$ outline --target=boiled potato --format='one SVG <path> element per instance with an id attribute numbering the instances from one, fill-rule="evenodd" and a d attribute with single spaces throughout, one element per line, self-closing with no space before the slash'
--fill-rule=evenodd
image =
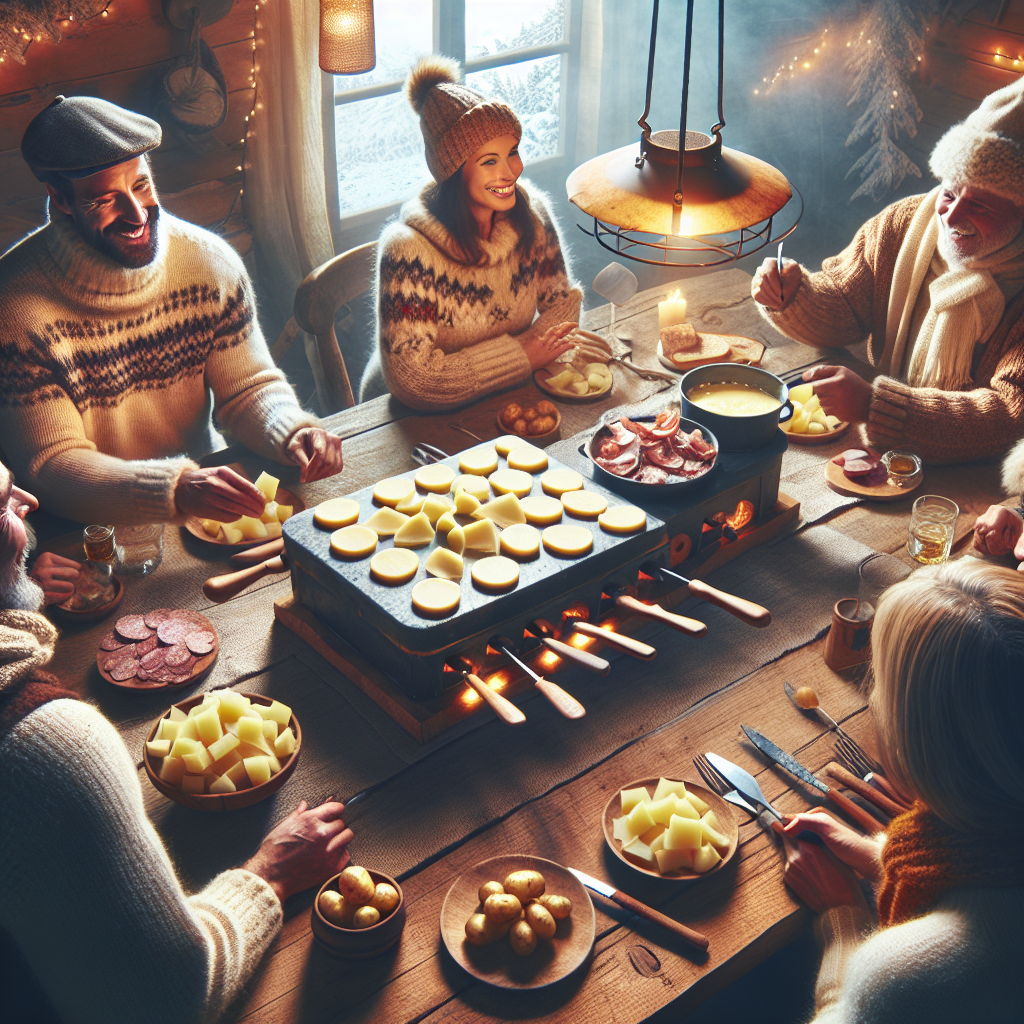
<path id="1" fill-rule="evenodd" d="M 370 905 L 365 905 L 358 908 L 353 915 L 352 927 L 355 929 L 361 929 L 369 927 L 378 923 L 381 918 L 380 912 L 374 907 Z"/>
<path id="2" fill-rule="evenodd" d="M 520 956 L 528 956 L 533 953 L 537 945 L 537 934 L 526 920 L 518 920 L 513 924 L 509 933 L 510 943 L 514 952 Z"/>
<path id="3" fill-rule="evenodd" d="M 504 889 L 500 882 L 494 880 L 485 882 L 481 885 L 478 891 L 478 897 L 481 904 L 485 902 L 489 896 L 504 893 Z"/>
<path id="4" fill-rule="evenodd" d="M 348 928 L 352 927 L 352 920 L 356 908 L 352 907 L 339 892 L 332 890 L 326 890 L 320 895 L 317 906 L 322 916 L 331 923 L 339 927 Z"/>
<path id="5" fill-rule="evenodd" d="M 400 898 L 399 894 L 393 886 L 385 882 L 380 882 L 376 884 L 374 896 L 369 905 L 378 911 L 382 919 L 390 915 L 398 905 Z"/>
<path id="6" fill-rule="evenodd" d="M 554 936 L 556 929 L 556 923 L 554 918 L 547 908 L 538 902 L 532 902 L 526 908 L 526 921 L 538 936 L 549 940 Z"/>
<path id="7" fill-rule="evenodd" d="M 506 893 L 512 894 L 518 898 L 520 902 L 524 903 L 528 900 L 537 898 L 544 893 L 546 886 L 545 879 L 540 872 L 530 869 L 523 869 L 511 873 L 503 880 L 503 887 Z"/>
<path id="8" fill-rule="evenodd" d="M 254 483 L 257 488 L 262 492 L 267 502 L 274 502 L 278 487 L 280 482 L 278 478 L 272 476 L 264 471 L 260 475 Z"/>
<path id="9" fill-rule="evenodd" d="M 466 922 L 465 930 L 467 939 L 471 944 L 481 946 L 491 944 L 508 933 L 511 923 L 499 924 L 492 921 L 482 913 L 475 913 Z"/>
<path id="10" fill-rule="evenodd" d="M 572 907 L 571 901 L 567 896 L 545 893 L 538 898 L 538 902 L 547 909 L 550 914 L 555 921 L 562 920 L 570 916 Z"/>
<path id="11" fill-rule="evenodd" d="M 498 924 L 517 919 L 521 915 L 522 905 L 520 899 L 510 893 L 496 893 L 487 897 L 483 905 L 483 912 L 491 920 Z"/>
<path id="12" fill-rule="evenodd" d="M 368 871 L 362 867 L 351 865 L 339 875 L 338 886 L 341 894 L 356 907 L 361 907 L 370 903 L 374 897 L 376 888 Z"/>

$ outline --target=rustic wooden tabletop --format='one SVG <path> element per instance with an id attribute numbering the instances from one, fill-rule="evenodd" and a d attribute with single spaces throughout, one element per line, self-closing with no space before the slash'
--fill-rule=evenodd
<path id="1" fill-rule="evenodd" d="M 451 843 L 401 877 L 409 917 L 399 945 L 373 960 L 352 963 L 334 959 L 313 942 L 307 897 L 291 901 L 282 934 L 234 1014 L 241 1021 L 274 1023 L 331 1021 L 484 1021 L 528 1018 L 576 1023 L 639 1021 L 674 1001 L 680 1016 L 799 935 L 811 918 L 782 884 L 782 861 L 776 841 L 740 813 L 740 852 L 722 873 L 691 887 L 641 878 L 605 852 L 598 818 L 607 799 L 625 780 L 658 775 L 695 778 L 690 758 L 710 748 L 751 770 L 778 808 L 790 812 L 810 806 L 810 793 L 761 761 L 737 731 L 740 720 L 757 723 L 812 771 L 833 759 L 831 736 L 821 723 L 798 712 L 782 697 L 782 681 L 815 686 L 824 707 L 870 751 L 874 743 L 862 672 L 835 674 L 821 660 L 823 640 L 815 640 L 768 664 L 756 661 L 726 685 L 663 720 L 648 721 L 639 708 L 631 738 L 611 755 Z M 476 981 L 455 964 L 440 942 L 440 907 L 454 878 L 480 860 L 509 851 L 534 854 L 596 874 L 710 937 L 710 954 L 698 957 L 667 934 L 596 896 L 597 938 L 591 958 L 583 968 L 547 989 L 510 993 Z M 343 477 L 299 488 L 307 505 L 410 468 L 409 449 L 422 441 L 454 453 L 473 443 L 457 426 L 488 439 L 499 434 L 494 415 L 509 400 L 536 402 L 541 393 L 532 382 L 455 413 L 418 415 L 385 397 L 330 417 L 328 425 L 345 439 Z M 817 351 L 785 340 L 759 317 L 749 296 L 749 274 L 734 269 L 682 282 L 698 329 L 755 338 L 767 344 L 763 365 L 777 374 L 816 361 L 845 361 L 869 374 L 857 355 Z M 212 684 L 243 684 L 292 656 L 271 625 L 272 601 L 289 593 L 288 577 L 275 575 L 216 610 L 222 652 Z M 125 608 L 186 605 L 213 615 L 199 588 L 204 578 L 230 568 L 224 553 L 168 528 L 165 562 L 151 578 L 131 580 Z M 378 820 L 422 822 L 443 785 L 457 784 L 471 734 L 463 732 L 408 771 L 393 770 L 358 806 L 374 804 Z M 53 669 L 103 709 L 129 738 L 176 697 L 111 693 L 94 670 L 95 645 L 110 624 L 66 629 Z M 997 463 L 928 468 L 927 490 L 953 498 L 961 508 L 954 550 L 964 551 L 976 515 L 1006 498 L 999 492 Z M 888 505 L 852 505 L 833 514 L 827 526 L 868 547 L 910 561 L 905 551 L 910 501 Z M 639 364 L 656 368 L 657 304 L 665 288 L 640 293 L 617 313 L 616 329 Z M 222 816 L 217 846 L 171 851 L 187 879 L 197 884 L 248 855 L 251 831 L 233 837 L 230 816 Z M 646 398 L 664 387 L 616 369 L 613 394 L 594 404 L 561 405 L 563 438 L 592 425 L 605 409 Z M 143 777 L 148 809 L 165 837 L 187 826 L 190 814 L 154 791 Z M 357 705 L 353 685 L 329 665 L 307 661 L 341 698 Z M 608 309 L 586 313 L 583 325 L 598 331 L 608 326 Z M 331 779 L 330 756 L 343 762 L 346 751 L 324 752 L 323 779 Z M 246 826 L 264 830 L 273 822 L 249 818 Z M 68 551 L 74 541 L 63 537 L 51 545 Z M 329 794 L 301 792 L 289 797 L 315 799 Z M 657 661 L 654 669 L 671 674 L 671 662 Z M 294 490 L 298 483 L 286 471 L 282 482 Z"/>

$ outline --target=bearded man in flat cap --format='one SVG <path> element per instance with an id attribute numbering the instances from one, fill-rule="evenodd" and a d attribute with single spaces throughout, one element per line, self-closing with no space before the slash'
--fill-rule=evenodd
<path id="1" fill-rule="evenodd" d="M 48 193 L 50 221 L 0 258 L 0 443 L 14 471 L 49 510 L 78 521 L 114 524 L 177 521 L 193 515 L 226 521 L 262 513 L 263 497 L 252 484 L 228 468 L 200 469 L 194 460 L 220 446 L 213 421 L 257 454 L 301 466 L 303 481 L 329 476 L 342 469 L 341 444 L 301 408 L 282 372 L 275 368 L 257 321 L 252 285 L 239 256 L 221 237 L 162 212 L 146 155 L 161 143 L 158 123 L 108 102 L 90 97 L 58 98 L 29 124 L 22 142 L 23 156 Z"/>
<path id="2" fill-rule="evenodd" d="M 847 346 L 869 338 L 868 357 L 880 373 L 870 384 L 846 367 L 819 366 L 805 372 L 826 413 L 864 426 L 867 443 L 881 451 L 904 446 L 932 463 L 956 463 L 1004 453 L 1024 431 L 1024 79 L 990 94 L 978 109 L 944 135 L 930 157 L 930 169 L 942 184 L 926 196 L 914 196 L 893 204 L 865 224 L 842 253 L 823 262 L 821 273 L 812 273 L 793 261 L 784 261 L 782 296 L 776 262 L 767 259 L 752 281 L 752 294 L 767 319 L 790 338 L 819 347 Z"/>

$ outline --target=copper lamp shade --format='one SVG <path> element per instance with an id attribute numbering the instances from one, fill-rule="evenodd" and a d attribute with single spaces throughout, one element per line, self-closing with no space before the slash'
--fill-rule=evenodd
<path id="1" fill-rule="evenodd" d="M 372 70 L 376 64 L 373 7 L 372 0 L 320 0 L 319 66 L 324 71 L 335 74 L 360 74 Z"/>

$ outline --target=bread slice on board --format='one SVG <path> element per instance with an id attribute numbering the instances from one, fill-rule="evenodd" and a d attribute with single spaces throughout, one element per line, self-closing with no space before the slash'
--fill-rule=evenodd
<path id="1" fill-rule="evenodd" d="M 684 371 L 706 364 L 730 361 L 731 355 L 731 348 L 728 342 L 719 336 L 709 335 L 698 335 L 699 343 L 698 347 L 690 350 L 676 352 L 670 357 L 673 365 Z"/>

